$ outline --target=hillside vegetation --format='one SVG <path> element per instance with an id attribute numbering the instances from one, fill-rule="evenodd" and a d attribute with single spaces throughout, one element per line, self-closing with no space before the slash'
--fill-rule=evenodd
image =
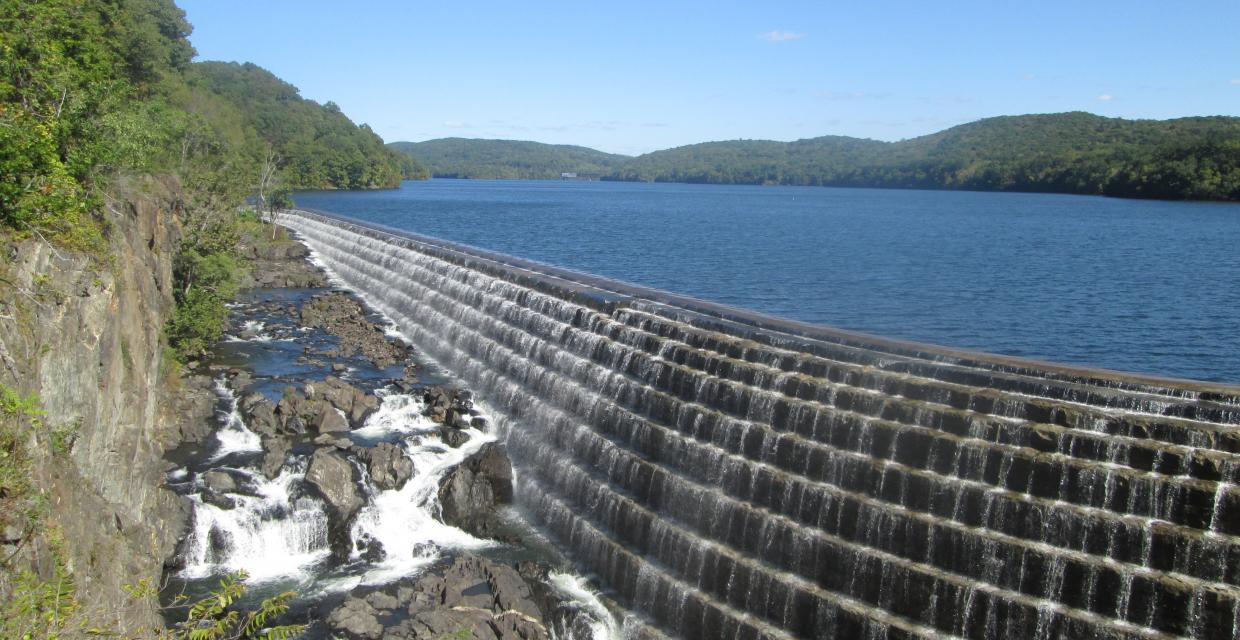
<path id="1" fill-rule="evenodd" d="M 1046 192 L 1172 199 L 1240 200 L 1240 117 L 1201 117 L 1170 120 L 1123 120 L 1075 112 L 1071 113 L 999 117 L 986 119 L 898 143 L 833 136 L 787 142 L 748 140 L 703 143 L 659 151 L 632 158 L 610 156 L 611 170 L 597 173 L 604 180 L 737 184 L 757 184 Z M 505 175 L 492 163 L 475 163 L 482 150 L 499 149 L 498 141 L 455 140 L 393 145 L 425 162 L 436 177 L 536 177 Z M 507 146 L 503 161 L 516 168 L 531 164 L 519 146 Z M 567 163 L 564 170 L 591 173 Z M 437 149 L 435 154 L 423 156 L 423 149 Z"/>
<path id="2" fill-rule="evenodd" d="M 418 143 L 406 142 L 392 142 L 389 147 L 423 164 L 434 177 L 451 178 L 513 179 L 559 179 L 564 172 L 572 172 L 584 177 L 599 177 L 611 174 L 630 158 L 620 155 L 610 154 L 580 146 L 554 145 L 525 141 L 503 140 L 481 140 L 458 138 L 445 138 Z"/>
<path id="3" fill-rule="evenodd" d="M 251 63 L 202 62 L 193 65 L 190 83 L 223 99 L 236 109 L 243 125 L 254 129 L 277 156 L 285 181 L 296 188 L 349 189 L 398 186 L 402 177 L 425 178 L 425 171 L 408 157 L 386 148 L 381 138 L 366 124 L 355 125 L 330 101 L 322 105 L 301 97 L 297 89 L 268 71 Z"/>
<path id="4" fill-rule="evenodd" d="M 261 208 L 288 204 L 289 189 L 396 187 L 403 176 L 422 177 L 426 174 L 416 162 L 388 149 L 367 125 L 354 125 L 332 102 L 322 105 L 300 97 L 296 88 L 253 64 L 191 62 L 195 53 L 187 38 L 192 28 L 172 0 L 112 0 L 108 2 L 43 1 L 0 3 L 0 222 L 0 235 L 16 240 L 32 237 L 107 259 L 106 207 L 110 186 L 120 177 L 134 175 L 171 176 L 185 193 L 180 216 L 186 234 L 175 265 L 178 309 L 167 330 L 171 348 L 181 358 L 190 357 L 217 336 L 226 314 L 223 303 L 234 291 L 241 263 L 234 256 L 237 240 L 257 221 L 236 214 L 249 199 Z"/>

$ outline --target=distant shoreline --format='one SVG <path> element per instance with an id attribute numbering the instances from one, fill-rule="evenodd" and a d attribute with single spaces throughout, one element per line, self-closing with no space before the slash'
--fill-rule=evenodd
<path id="1" fill-rule="evenodd" d="M 1143 199 L 1240 202 L 1240 117 L 1217 116 L 1158 120 L 1125 120 L 1075 112 L 988 118 L 926 136 L 895 142 L 832 136 L 793 141 L 743 140 L 701 143 L 630 157 L 582 147 L 525 141 L 448 138 L 417 143 L 393 141 L 388 147 L 418 161 L 435 177 L 445 179 L 505 179 L 560 180 L 563 173 L 603 181 L 765 185 L 1073 194 Z"/>
<path id="2" fill-rule="evenodd" d="M 607 178 L 591 179 L 527 178 L 438 176 L 432 175 L 428 178 L 404 179 L 401 183 L 407 182 L 418 183 L 432 180 L 459 181 L 535 182 L 556 183 L 577 183 L 662 184 L 764 188 L 781 187 L 814 189 L 818 188 L 839 189 L 866 189 L 900 191 L 995 193 L 1030 195 L 1051 195 L 1081 197 L 1106 198 L 1125 200 L 1157 200 L 1171 202 L 1187 202 L 1203 204 L 1230 205 L 1240 205 L 1240 201 L 1233 200 L 1170 198 L 1145 198 L 1092 193 L 1079 193 L 1048 191 L 1028 191 L 985 189 L 918 187 L 899 187 L 836 185 L 758 184 L 625 180 L 619 180 Z M 299 192 L 326 192 L 343 191 L 338 189 L 298 189 Z M 379 191 L 399 189 L 399 186 L 369 189 L 365 191 Z"/>

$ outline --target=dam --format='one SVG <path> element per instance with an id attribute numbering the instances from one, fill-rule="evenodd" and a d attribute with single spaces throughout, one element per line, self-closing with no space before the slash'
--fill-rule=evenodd
<path id="1" fill-rule="evenodd" d="M 622 606 L 642 617 L 654 636 L 693 638 L 1240 638 L 1240 387 L 1131 376 L 893 341 L 765 316 L 320 213 L 295 211 L 280 216 L 330 272 L 389 317 L 414 345 L 465 381 L 497 414 L 517 473 L 516 501 L 532 521 Z"/>

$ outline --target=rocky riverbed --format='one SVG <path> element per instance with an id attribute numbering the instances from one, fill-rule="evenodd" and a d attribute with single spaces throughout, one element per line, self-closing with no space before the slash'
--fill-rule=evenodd
<path id="1" fill-rule="evenodd" d="M 472 394 L 426 362 L 356 296 L 330 287 L 327 276 L 310 263 L 304 246 L 291 240 L 253 249 L 255 268 L 247 290 L 234 305 L 229 335 L 184 380 L 179 402 L 180 432 L 186 444 L 169 454 L 168 485 L 186 497 L 194 509 L 190 531 L 169 563 L 168 596 L 206 592 L 225 573 L 243 569 L 252 576 L 254 599 L 291 588 L 301 594 L 290 617 L 311 623 L 311 638 L 596 638 L 614 634 L 615 622 L 580 580 L 562 572 L 566 563 L 542 546 L 505 509 L 513 500 L 513 474 L 504 446 L 495 439 L 484 408 L 475 406 Z"/>

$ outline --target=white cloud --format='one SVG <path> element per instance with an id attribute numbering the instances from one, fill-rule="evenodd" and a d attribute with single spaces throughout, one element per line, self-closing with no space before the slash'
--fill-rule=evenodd
<path id="1" fill-rule="evenodd" d="M 1027 73 L 1023 75 L 1023 79 L 1027 81 L 1029 81 L 1034 80 L 1037 76 L 1031 73 Z"/>
<path id="2" fill-rule="evenodd" d="M 1115 99 L 1113 95 L 1109 94 L 1102 94 L 1097 97 L 1097 100 L 1107 102 L 1112 101 Z"/>
<path id="3" fill-rule="evenodd" d="M 777 43 L 801 39 L 805 37 L 805 34 L 789 31 L 772 30 L 758 35 L 758 38 L 768 42 Z"/>
<path id="4" fill-rule="evenodd" d="M 1235 85 L 1240 85 L 1240 79 L 1232 79 L 1231 81 L 1230 79 L 1230 84 Z"/>
<path id="5" fill-rule="evenodd" d="M 459 121 L 451 120 L 442 122 L 442 126 L 448 128 L 452 128 L 456 129 L 469 127 L 466 123 Z"/>

